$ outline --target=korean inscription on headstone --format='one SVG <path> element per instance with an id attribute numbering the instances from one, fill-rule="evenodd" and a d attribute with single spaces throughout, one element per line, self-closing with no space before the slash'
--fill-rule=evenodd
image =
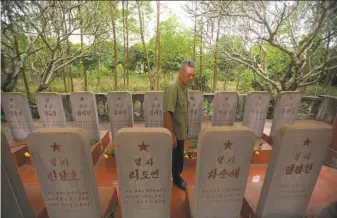
<path id="1" fill-rule="evenodd" d="M 133 113 L 132 96 L 130 92 L 109 92 L 107 95 L 108 102 L 109 116 L 110 121 L 112 138 L 114 138 L 118 130 L 122 128 L 129 127 L 133 127 Z"/>
<path id="2" fill-rule="evenodd" d="M 170 205 L 171 183 L 171 162 L 172 142 L 171 135 L 167 129 L 161 128 L 126 128 L 119 130 L 116 136 L 116 145 L 118 181 L 120 192 L 122 212 L 123 218 L 140 217 L 170 217 Z"/>
<path id="3" fill-rule="evenodd" d="M 74 120 L 75 127 L 82 128 L 86 130 L 88 135 L 89 140 L 95 140 L 100 141 L 100 133 L 98 117 L 97 110 L 95 94 L 91 92 L 73 92 L 70 96 L 71 105 L 72 109 L 72 113 Z"/>
<path id="4" fill-rule="evenodd" d="M 188 98 L 189 104 L 188 108 L 189 118 L 188 130 L 188 134 L 187 138 L 191 140 L 196 140 L 201 129 L 203 113 L 203 103 L 204 99 L 203 94 L 201 91 L 188 91 Z"/>
<path id="5" fill-rule="evenodd" d="M 278 96 L 276 104 L 275 109 L 272 125 L 271 129 L 270 136 L 274 137 L 276 133 L 277 130 L 284 125 L 291 125 L 295 123 L 296 119 L 297 112 L 298 112 L 301 100 L 301 94 L 298 92 L 292 92 L 288 91 L 286 92 L 281 92 Z"/>
<path id="6" fill-rule="evenodd" d="M 56 93 L 37 93 L 36 96 L 36 100 L 38 109 L 40 116 L 41 121 L 44 128 L 50 128 L 65 127 L 66 125 L 66 119 L 62 101 L 61 96 L 60 94 Z"/>
<path id="7" fill-rule="evenodd" d="M 234 125 L 235 118 L 237 105 L 238 98 L 238 94 L 235 92 L 216 92 L 214 96 L 214 111 L 212 117 L 212 125 L 215 126 L 230 126 Z"/>
<path id="8" fill-rule="evenodd" d="M 244 126 L 246 126 L 252 130 L 253 130 L 257 138 L 261 138 L 262 136 L 269 105 L 270 97 L 269 93 L 265 92 L 250 92 L 252 93 L 248 93 L 246 101 L 245 106 L 244 116 L 242 124 Z"/>
<path id="9" fill-rule="evenodd" d="M 272 152 L 261 193 L 260 198 L 255 215 L 259 218 L 263 218 L 300 217 L 304 215 L 323 163 L 326 153 L 321 151 L 326 151 L 332 138 L 330 127 L 324 124 L 318 124 L 314 121 L 314 123 L 296 124 L 292 126 L 285 126 L 280 128 L 276 134 Z"/>
<path id="10" fill-rule="evenodd" d="M 2 93 L 2 97 L 1 102 L 7 122 L 9 125 L 11 132 L 13 136 L 14 140 L 24 140 L 30 132 L 34 131 L 34 125 L 29 106 L 26 96 L 21 93 Z"/>
<path id="11" fill-rule="evenodd" d="M 229 218 L 239 217 L 246 185 L 255 139 L 254 133 L 246 127 L 241 126 L 239 127 L 208 127 L 203 129 L 200 133 L 199 138 L 197 171 L 193 209 L 193 218 L 208 218 L 210 217 Z"/>
<path id="12" fill-rule="evenodd" d="M 54 218 L 63 216 L 66 217 L 79 218 L 86 217 L 101 218 L 101 211 L 93 165 L 88 138 L 84 129 L 74 128 L 50 128 L 46 129 L 40 129 L 31 134 L 27 138 L 27 142 L 33 162 L 36 167 L 39 182 L 41 185 L 44 200 L 49 216 Z"/>
<path id="13" fill-rule="evenodd" d="M 154 92 L 150 91 L 152 92 L 146 92 L 144 96 L 144 111 L 145 123 L 145 127 L 163 127 L 163 92 Z"/>

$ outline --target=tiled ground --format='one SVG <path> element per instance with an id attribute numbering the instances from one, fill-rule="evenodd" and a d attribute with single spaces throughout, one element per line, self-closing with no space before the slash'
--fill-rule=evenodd
<path id="1" fill-rule="evenodd" d="M 324 166 L 323 166 L 307 209 L 307 213 L 309 218 L 316 214 L 321 208 L 333 201 L 337 201 L 337 170 Z M 264 179 L 265 173 L 267 168 L 267 164 L 253 164 L 250 169 L 245 196 L 248 202 L 254 211 L 256 208 L 259 197 Z M 95 165 L 95 173 L 97 185 L 100 187 L 110 187 L 115 185 L 118 189 L 116 168 L 106 168 L 106 159 L 102 159 Z M 172 186 L 171 213 L 171 217 L 178 218 L 184 218 L 189 217 L 189 206 L 186 202 L 186 192 L 180 190 L 174 186 Z M 19 173 L 24 184 L 29 191 L 31 187 L 35 187 L 39 185 L 34 168 L 30 165 L 25 165 L 19 168 Z M 190 186 L 194 185 L 196 171 L 194 167 L 186 167 L 183 172 L 182 176 L 187 181 Z M 120 213 L 119 209 L 116 213 Z"/>
<path id="2" fill-rule="evenodd" d="M 308 206 L 307 211 L 310 218 L 320 209 L 334 200 L 337 200 L 337 170 L 324 166 L 323 166 L 318 180 Z M 256 208 L 264 178 L 267 164 L 252 164 L 250 169 L 245 196 L 253 210 Z M 117 176 L 116 168 L 106 168 L 106 159 L 101 158 L 95 166 L 95 175 L 97 184 L 100 190 L 106 188 L 116 186 L 118 191 Z M 18 168 L 19 173 L 26 189 L 27 193 L 35 204 L 41 205 L 41 198 L 31 194 L 37 192 L 39 185 L 34 167 L 28 164 L 29 165 L 24 165 Z M 189 217 L 189 206 L 186 202 L 186 192 L 180 190 L 173 186 L 172 188 L 171 207 L 171 218 L 185 218 Z M 192 186 L 193 186 L 195 179 L 195 167 L 185 167 L 182 175 L 187 182 Z M 11 136 L 7 124 L 3 123 L 2 122 L 2 130 L 10 140 Z M 109 128 L 109 123 L 101 123 L 101 130 L 105 130 Z M 265 132 L 270 130 L 271 123 L 269 120 L 266 124 Z M 134 127 L 141 127 L 145 125 L 142 123 L 136 123 Z M 42 126 L 39 122 L 35 122 L 36 129 Z M 203 126 L 209 126 L 211 122 L 204 122 Z M 120 215 L 120 207 L 117 211 L 117 215 Z M 41 210 L 41 206 L 35 210 L 37 210 L 37 211 Z"/>

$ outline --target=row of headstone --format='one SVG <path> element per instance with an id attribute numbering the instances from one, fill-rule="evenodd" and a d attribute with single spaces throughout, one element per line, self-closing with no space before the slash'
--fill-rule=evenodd
<path id="1" fill-rule="evenodd" d="M 69 128 L 40 129 L 28 135 L 27 142 L 43 194 L 45 204 L 50 217 L 101 217 L 98 193 L 91 155 L 85 130 Z M 284 126 L 276 132 L 275 141 L 258 205 L 256 213 L 257 218 L 299 217 L 304 214 L 319 174 L 326 152 L 331 140 L 331 127 L 313 121 L 291 126 Z M 255 133 L 247 127 L 241 126 L 232 126 L 228 127 L 207 127 L 200 131 L 199 139 L 196 178 L 192 210 L 193 218 L 206 217 L 239 217 L 245 191 L 255 140 Z M 123 218 L 140 217 L 170 217 L 171 191 L 171 156 L 172 148 L 170 132 L 164 128 L 122 128 L 115 136 L 116 149 L 117 169 L 120 198 Z M 12 195 L 14 204 L 22 209 L 11 213 L 23 211 L 25 201 L 19 194 L 23 192 L 16 188 L 8 189 L 7 195 Z M 16 182 L 10 181 L 8 187 L 15 186 Z M 12 157 L 4 153 L 3 157 Z M 2 180 L 7 177 L 3 173 Z"/>
<path id="2" fill-rule="evenodd" d="M 275 141 L 272 152 L 255 216 L 261 218 L 301 217 L 304 215 L 324 160 L 329 145 L 331 140 L 331 127 L 312 121 L 304 124 L 288 125 L 283 127 L 276 132 Z M 220 217 L 224 218 L 239 217 L 243 201 L 251 158 L 255 140 L 255 135 L 252 131 L 245 127 L 226 127 L 214 128 L 210 127 L 202 130 L 199 137 L 196 180 L 194 191 L 194 198 L 192 212 L 193 218 L 210 217 Z"/>
<path id="3" fill-rule="evenodd" d="M 25 139 L 28 133 L 34 130 L 34 126 L 26 96 L 19 93 L 3 93 L 2 104 L 6 118 L 8 122 L 14 139 L 19 140 Z M 98 116 L 95 95 L 91 92 L 75 92 L 70 94 L 70 98 L 75 127 L 86 129 L 90 140 L 100 140 L 100 136 Z M 109 92 L 107 96 L 108 102 L 110 125 L 113 139 L 120 128 L 133 127 L 134 122 L 133 117 L 132 96 L 130 92 Z M 247 127 L 253 130 L 257 138 L 261 138 L 269 106 L 270 96 L 267 92 L 253 92 L 248 94 L 245 106 L 244 116 L 242 125 Z M 53 128 L 64 127 L 67 125 L 61 97 L 59 93 L 38 93 L 36 97 L 38 109 L 43 127 L 48 128 Z M 294 123 L 296 119 L 296 115 L 299 108 L 301 97 L 298 92 L 283 92 L 278 97 L 271 132 L 272 138 L 281 126 Z M 234 124 L 239 95 L 235 92 L 216 92 L 214 99 L 214 110 L 212 118 L 212 126 L 233 126 Z M 147 92 L 144 97 L 145 127 L 163 127 L 163 92 Z M 203 113 L 203 104 L 204 98 L 202 92 L 198 91 L 190 91 L 188 99 L 189 101 L 189 124 L 188 139 L 192 140 L 196 140 L 201 129 Z"/>

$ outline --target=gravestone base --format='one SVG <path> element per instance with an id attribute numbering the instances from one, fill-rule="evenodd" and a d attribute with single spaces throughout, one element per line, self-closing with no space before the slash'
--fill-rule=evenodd
<path id="1" fill-rule="evenodd" d="M 268 135 L 270 134 L 264 131 L 262 135 L 262 138 L 261 139 L 265 141 L 267 143 L 272 146 L 273 145 L 273 141 L 274 141 L 272 137 Z"/>
<path id="2" fill-rule="evenodd" d="M 258 151 L 258 153 L 254 152 L 253 151 L 253 155 L 252 159 L 251 164 L 267 164 L 269 161 L 272 149 L 272 146 L 267 143 L 263 143 L 261 147 L 261 150 Z M 254 151 L 256 151 L 259 147 L 260 143 L 261 145 L 261 140 L 257 139 L 255 144 L 254 147 Z"/>
<path id="3" fill-rule="evenodd" d="M 332 202 L 337 200 L 337 188 L 334 182 L 337 178 L 337 171 L 331 168 L 323 166 L 322 168 L 308 205 L 306 210 L 306 214 L 308 218 L 312 218 L 324 207 L 328 205 Z M 247 214 L 255 214 L 259 200 L 265 175 L 267 168 L 267 164 L 259 165 L 251 165 L 251 167 L 249 175 L 246 189 L 244 197 L 248 204 L 244 211 Z M 257 181 L 253 181 L 255 176 L 259 176 L 259 179 Z M 330 190 L 328 194 L 326 190 Z"/>
<path id="4" fill-rule="evenodd" d="M 337 169 L 337 151 L 334 150 L 330 148 L 328 151 L 327 156 L 325 160 L 325 163 L 326 165 L 331 167 Z"/>
<path id="5" fill-rule="evenodd" d="M 29 202 L 33 210 L 35 217 L 40 218 L 48 218 L 48 215 L 42 195 L 42 193 L 40 187 L 41 186 L 30 186 L 25 189 L 28 197 Z"/>
<path id="6" fill-rule="evenodd" d="M 116 157 L 114 156 L 110 156 L 107 158 L 105 158 L 102 160 L 101 161 L 103 164 L 106 171 L 110 169 L 110 170 L 112 169 L 116 170 Z M 107 149 L 111 151 L 116 148 L 115 147 L 114 144 L 110 141 L 106 147 L 105 149 Z"/>
<path id="7" fill-rule="evenodd" d="M 116 157 L 109 156 L 108 158 L 104 158 L 105 169 L 107 170 L 112 169 L 116 169 Z M 115 147 L 113 143 L 111 142 L 107 145 L 106 149 L 109 149 L 111 152 L 114 148 L 115 150 Z"/>
<path id="8" fill-rule="evenodd" d="M 13 156 L 15 162 L 18 167 L 24 165 L 22 164 L 26 163 L 29 158 L 24 155 L 26 151 L 27 153 L 28 151 L 28 149 L 24 141 L 22 140 L 23 141 L 19 140 L 21 141 L 15 141 L 10 143 L 10 149 Z"/>
<path id="9" fill-rule="evenodd" d="M 107 131 L 100 131 L 103 136 L 100 144 L 99 142 L 91 146 L 91 150 L 93 162 L 94 166 L 95 165 L 104 151 L 107 146 L 109 142 L 109 132 Z"/>
<path id="10" fill-rule="evenodd" d="M 115 185 L 110 185 L 112 186 L 98 186 L 98 189 L 101 207 L 103 217 L 106 217 L 110 214 L 111 210 L 115 210 L 117 207 L 118 203 L 117 194 L 117 190 Z M 113 217 L 112 215 L 111 217 Z"/>
<path id="11" fill-rule="evenodd" d="M 110 134 L 108 130 L 104 130 L 100 131 L 101 136 L 104 136 L 101 138 L 101 142 L 104 150 L 106 148 L 110 141 Z"/>
<path id="12" fill-rule="evenodd" d="M 189 217 L 193 218 L 192 214 L 193 208 L 194 191 L 194 185 L 189 185 L 187 189 L 186 200 L 188 207 Z M 249 206 L 245 200 L 246 199 L 244 199 L 239 218 L 247 217 L 242 215 L 247 214 L 247 209 L 249 209 Z"/>

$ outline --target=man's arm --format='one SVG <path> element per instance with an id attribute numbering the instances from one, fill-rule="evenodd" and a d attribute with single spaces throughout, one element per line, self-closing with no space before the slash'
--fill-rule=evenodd
<path id="1" fill-rule="evenodd" d="M 164 127 L 168 129 L 171 133 L 172 137 L 172 140 L 173 148 L 175 148 L 177 144 L 176 137 L 173 130 L 172 119 L 173 114 L 175 111 L 177 100 L 177 91 L 175 87 L 170 85 L 165 89 L 164 93 L 164 97 L 163 110 L 164 111 L 163 115 L 164 123 Z"/>
<path id="2" fill-rule="evenodd" d="M 174 114 L 171 112 L 164 112 L 164 124 L 165 128 L 166 128 L 170 131 L 172 136 L 172 140 L 173 148 L 176 148 L 177 144 L 176 136 L 175 136 L 172 125 L 172 117 L 170 117 Z"/>

